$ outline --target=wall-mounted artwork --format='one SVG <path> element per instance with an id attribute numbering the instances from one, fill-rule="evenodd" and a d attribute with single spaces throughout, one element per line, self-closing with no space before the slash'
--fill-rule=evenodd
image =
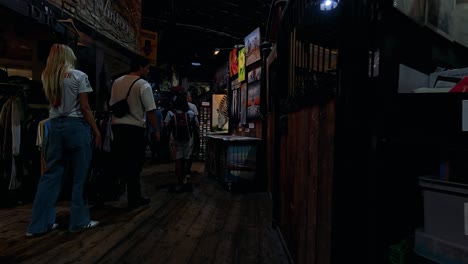
<path id="1" fill-rule="evenodd" d="M 260 117 L 260 82 L 256 82 L 248 85 L 248 91 L 247 112 L 247 118 L 255 118 Z"/>
<path id="2" fill-rule="evenodd" d="M 245 46 L 246 66 L 247 66 L 261 59 L 260 50 L 260 40 L 261 42 L 260 33 L 260 28 L 256 28 L 255 30 L 248 35 L 245 39 Z"/>
<path id="3" fill-rule="evenodd" d="M 225 94 L 213 94 L 212 97 L 212 128 L 211 126 L 212 131 L 227 131 L 228 129 L 228 116 L 227 95 Z"/>
<path id="4" fill-rule="evenodd" d="M 243 48 L 239 50 L 238 55 L 238 81 L 241 82 L 245 80 L 246 71 L 245 58 L 245 48 Z"/>
<path id="5" fill-rule="evenodd" d="M 231 109 L 231 116 L 235 118 L 239 118 L 239 95 L 238 91 L 240 91 L 240 89 L 237 89 L 232 91 Z"/>
<path id="6" fill-rule="evenodd" d="M 231 82 L 231 90 L 234 90 L 239 88 L 239 83 L 238 79 L 233 79 Z"/>
<path id="7" fill-rule="evenodd" d="M 151 66 L 156 66 L 157 58 L 157 47 L 158 33 L 153 31 L 142 29 L 140 29 L 140 55 L 144 56 L 149 62 Z"/>
<path id="8" fill-rule="evenodd" d="M 247 122 L 247 84 L 245 83 L 243 83 L 240 88 L 240 104 L 239 108 L 240 116 L 240 120 L 241 124 L 246 124 Z"/>
<path id="9" fill-rule="evenodd" d="M 237 74 L 238 72 L 238 52 L 237 48 L 233 48 L 235 49 L 231 50 L 229 59 L 230 77 L 231 77 Z"/>
<path id="10" fill-rule="evenodd" d="M 452 39 L 451 35 L 453 30 L 453 16 L 455 8 L 455 0 L 427 0 L 425 25 L 448 39 Z"/>
<path id="11" fill-rule="evenodd" d="M 253 71 L 248 72 L 248 83 L 250 83 L 261 80 L 261 67 L 258 67 L 258 68 L 251 70 Z"/>

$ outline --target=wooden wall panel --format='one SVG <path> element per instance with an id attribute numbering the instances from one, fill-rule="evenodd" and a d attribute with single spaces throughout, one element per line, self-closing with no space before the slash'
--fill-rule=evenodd
<path id="1" fill-rule="evenodd" d="M 275 192 L 276 190 L 274 185 L 275 179 L 274 180 L 275 174 L 275 163 L 273 162 L 275 158 L 275 119 L 273 115 L 269 115 L 267 118 L 267 127 L 263 129 L 267 129 L 266 135 L 266 139 L 264 139 L 266 142 L 266 164 L 267 186 L 267 190 L 271 192 Z"/>
<path id="2" fill-rule="evenodd" d="M 319 107 L 313 107 L 309 110 L 309 114 L 307 118 L 309 124 L 308 128 L 310 132 L 308 135 L 309 139 L 309 149 L 308 153 L 309 159 L 308 169 L 307 194 L 307 208 L 308 206 L 307 215 L 307 240 L 306 242 L 308 250 L 306 257 L 306 263 L 314 264 L 316 263 L 317 249 L 317 240 L 316 236 L 317 232 L 317 213 L 311 208 L 317 208 L 318 198 L 317 186 L 318 178 L 318 152 L 319 130 L 318 131 L 319 123 Z"/>
<path id="3" fill-rule="evenodd" d="M 317 221 L 317 241 L 322 241 L 318 244 L 317 251 L 321 253 L 317 257 L 317 263 L 330 263 L 331 245 L 331 230 L 332 196 L 333 168 L 335 124 L 335 105 L 333 101 L 323 107 L 320 111 L 319 132 L 320 136 L 319 147 L 319 154 L 320 174 L 318 185 L 318 195 L 320 202 L 317 209 L 318 220 Z"/>
<path id="4" fill-rule="evenodd" d="M 280 228 L 295 263 L 320 264 L 330 264 L 331 215 L 333 164 L 334 123 L 335 107 L 333 101 L 325 104 L 308 107 L 296 112 L 288 114 L 288 124 L 287 133 L 281 134 L 280 174 L 279 178 L 280 190 Z"/>
<path id="5" fill-rule="evenodd" d="M 286 148 L 288 144 L 288 137 L 283 137 L 280 142 L 281 147 L 280 158 L 281 164 L 279 168 L 280 174 L 278 181 L 279 181 L 279 201 L 280 199 L 279 209 L 280 213 L 279 218 L 279 224 L 285 241 L 291 241 L 289 229 L 290 225 L 289 220 L 290 218 L 288 217 L 290 209 L 289 196 L 292 192 L 288 187 L 289 182 L 285 176 L 288 175 L 287 170 L 289 168 L 288 164 L 287 153 Z"/>

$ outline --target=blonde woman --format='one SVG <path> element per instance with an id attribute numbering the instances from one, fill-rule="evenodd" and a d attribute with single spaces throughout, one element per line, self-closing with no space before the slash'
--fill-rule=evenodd
<path id="1" fill-rule="evenodd" d="M 46 66 L 42 74 L 43 89 L 50 105 L 49 112 L 49 129 L 45 137 L 43 146 L 46 164 L 45 171 L 41 177 L 38 185 L 32 211 L 31 221 L 27 229 L 26 237 L 32 237 L 39 236 L 57 228 L 58 224 L 55 223 L 55 204 L 60 193 L 62 178 L 65 172 L 70 174 L 73 179 L 69 231 L 74 232 L 97 226 L 99 222 L 90 220 L 89 209 L 84 196 L 84 187 L 92 156 L 93 138 L 95 147 L 101 147 L 101 137 L 88 103 L 88 93 L 92 91 L 87 75 L 79 70 L 74 69 L 76 58 L 71 48 L 62 44 L 52 44 Z"/>

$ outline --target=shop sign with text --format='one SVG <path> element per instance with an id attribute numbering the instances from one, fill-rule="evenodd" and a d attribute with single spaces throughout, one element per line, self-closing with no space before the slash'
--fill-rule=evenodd
<path id="1" fill-rule="evenodd" d="M 74 0 L 49 0 L 50 3 L 60 8 L 67 13 L 73 18 L 86 24 L 101 34 L 118 43 L 124 47 L 135 53 L 140 53 L 140 43 L 139 32 L 141 20 L 141 0 L 116 1 L 104 0 L 82 0 L 78 1 Z"/>
<path id="2" fill-rule="evenodd" d="M 143 29 L 140 29 L 140 54 L 149 60 L 151 66 L 156 66 L 157 58 L 157 46 L 158 36 L 157 32 Z"/>

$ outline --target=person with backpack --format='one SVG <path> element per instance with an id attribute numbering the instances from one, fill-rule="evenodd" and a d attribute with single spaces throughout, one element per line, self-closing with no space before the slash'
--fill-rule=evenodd
<path id="1" fill-rule="evenodd" d="M 192 191 L 192 185 L 190 181 L 190 175 L 186 175 L 186 168 L 189 160 L 192 153 L 195 124 L 198 123 L 194 112 L 190 109 L 184 92 L 176 92 L 174 96 L 171 98 L 172 102 L 171 110 L 168 111 L 164 122 L 168 130 L 172 135 L 174 139 L 175 155 L 175 172 L 177 179 L 177 184 L 174 189 L 169 190 L 175 192 L 183 192 Z"/>
<path id="2" fill-rule="evenodd" d="M 200 143 L 199 126 L 198 119 L 199 113 L 197 108 L 195 104 L 192 103 L 191 93 L 187 92 L 187 99 L 189 107 L 189 109 L 193 111 L 195 115 L 195 121 L 196 119 L 195 125 L 193 131 L 193 146 L 192 153 L 189 160 L 187 160 L 186 169 L 186 175 L 190 175 L 188 176 L 190 177 L 192 170 L 192 164 L 193 160 L 197 158 L 200 148 Z"/>

